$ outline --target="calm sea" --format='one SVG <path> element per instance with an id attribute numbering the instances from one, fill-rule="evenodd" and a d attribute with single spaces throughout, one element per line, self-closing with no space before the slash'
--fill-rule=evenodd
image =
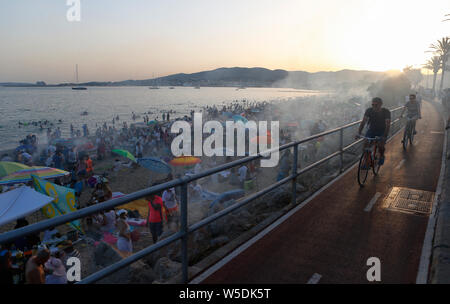
<path id="1" fill-rule="evenodd" d="M 93 134 L 96 124 L 107 122 L 108 126 L 112 126 L 112 120 L 116 115 L 120 115 L 120 124 L 124 121 L 132 122 L 132 112 L 142 117 L 137 118 L 136 122 L 143 121 L 142 115 L 150 112 L 154 114 L 146 114 L 152 119 L 162 119 L 162 112 L 172 110 L 177 112 L 170 116 L 174 118 L 184 116 L 192 110 L 198 110 L 207 105 L 221 105 L 230 103 L 236 100 L 249 100 L 250 102 L 275 101 L 280 101 L 320 94 L 320 92 L 278 88 L 249 88 L 245 89 L 206 87 L 198 89 L 190 87 L 183 87 L 151 89 L 147 87 L 90 87 L 85 91 L 74 91 L 70 87 L 58 88 L 12 88 L 0 87 L 0 150 L 10 149 L 18 146 L 18 142 L 30 133 L 36 134 L 42 143 L 45 138 L 45 129 L 41 132 L 39 126 L 19 126 L 19 122 L 26 123 L 48 120 L 54 124 L 54 128 L 61 127 L 63 137 L 70 137 L 70 123 L 74 125 L 75 129 L 81 129 L 82 125 L 86 123 Z M 88 116 L 80 116 L 83 111 L 89 112 Z M 63 120 L 59 125 L 58 120 Z"/>

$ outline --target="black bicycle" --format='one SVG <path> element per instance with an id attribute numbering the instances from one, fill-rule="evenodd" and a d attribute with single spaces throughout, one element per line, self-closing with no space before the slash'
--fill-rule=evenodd
<path id="1" fill-rule="evenodd" d="M 406 150 L 408 145 L 408 143 L 412 145 L 413 144 L 414 136 L 414 123 L 417 119 L 417 117 L 407 117 L 407 122 L 406 124 L 402 142 L 403 146 L 403 149 Z"/>

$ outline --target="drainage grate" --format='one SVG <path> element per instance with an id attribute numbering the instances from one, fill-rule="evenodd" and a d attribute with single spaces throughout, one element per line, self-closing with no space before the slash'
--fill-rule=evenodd
<path id="1" fill-rule="evenodd" d="M 432 208 L 432 204 L 434 197 L 434 193 L 426 191 L 411 189 L 406 188 L 394 187 L 389 194 L 385 200 L 384 207 L 390 210 L 403 212 L 421 215 L 427 215 L 431 214 Z"/>

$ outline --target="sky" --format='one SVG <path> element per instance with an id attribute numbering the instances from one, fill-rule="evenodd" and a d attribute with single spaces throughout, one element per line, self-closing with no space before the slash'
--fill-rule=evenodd
<path id="1" fill-rule="evenodd" d="M 260 67 L 293 71 L 335 71 L 345 69 L 383 71 L 395 69 L 400 70 L 409 65 L 420 67 L 432 54 L 426 52 L 431 44 L 446 36 L 450 36 L 450 22 L 441 22 L 450 11 L 450 0 L 280 0 L 276 1 L 252 0 L 80 0 L 80 21 L 70 22 L 67 18 L 67 12 L 70 8 L 66 0 L 0 0 L 0 81 L 34 82 L 40 80 L 50 83 L 75 82 L 75 64 L 79 64 L 79 82 L 96 81 L 117 81 L 131 79 L 145 79 L 179 73 L 191 73 L 223 67 Z"/>

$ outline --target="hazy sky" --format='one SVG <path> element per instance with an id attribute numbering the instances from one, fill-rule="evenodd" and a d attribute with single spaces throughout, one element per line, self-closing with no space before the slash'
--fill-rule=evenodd
<path id="1" fill-rule="evenodd" d="M 113 81 L 129 79 L 144 79 L 178 73 L 190 73 L 222 67 L 263 67 L 271 69 L 302 70 L 313 72 L 325 70 L 332 71 L 344 69 L 377 70 L 401 69 L 407 65 L 422 65 L 431 54 L 425 53 L 431 43 L 450 34 L 450 22 L 442 22 L 445 14 L 450 14 L 450 0 L 442 0 L 256 0 L 81 0 L 81 22 L 68 22 L 66 16 L 68 7 L 65 0 L 0 0 L 0 81 L 33 81 L 42 80 L 51 83 L 74 81 L 74 65 L 78 62 L 80 81 Z"/>

